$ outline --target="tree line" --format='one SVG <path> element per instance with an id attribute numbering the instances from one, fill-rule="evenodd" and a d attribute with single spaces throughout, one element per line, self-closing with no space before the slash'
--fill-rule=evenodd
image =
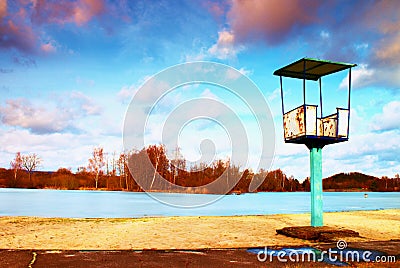
<path id="1" fill-rule="evenodd" d="M 56 172 L 38 170 L 43 160 L 36 154 L 23 155 L 17 152 L 8 169 L 0 168 L 0 187 L 29 188 L 74 189 L 96 189 L 134 191 L 143 191 L 143 189 L 154 191 L 177 191 L 170 185 L 178 185 L 184 187 L 184 191 L 198 193 L 248 193 L 251 182 L 258 182 L 259 186 L 256 191 L 284 192 L 301 191 L 310 191 L 310 182 L 308 177 L 301 183 L 292 176 L 288 176 L 280 169 L 268 171 L 262 169 L 257 172 L 247 169 L 241 170 L 239 166 L 232 163 L 228 160 L 219 159 L 208 165 L 203 163 L 197 165 L 187 166 L 187 162 L 180 153 L 179 148 L 175 150 L 173 158 L 169 159 L 164 145 L 151 145 L 141 150 L 132 150 L 127 152 L 107 154 L 102 147 L 94 148 L 86 166 L 79 167 L 74 174 L 69 168 L 59 168 Z M 323 188 L 327 191 L 400 191 L 400 179 L 398 174 L 393 178 L 384 177 L 379 178 L 355 172 L 353 173 L 340 173 L 323 180 Z M 200 188 L 213 182 L 218 183 L 216 188 Z M 143 174 L 142 178 L 133 178 L 132 174 Z"/>

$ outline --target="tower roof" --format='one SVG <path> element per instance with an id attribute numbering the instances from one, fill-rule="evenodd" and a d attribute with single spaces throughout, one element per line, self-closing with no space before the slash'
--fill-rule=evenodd
<path id="1" fill-rule="evenodd" d="M 311 80 L 317 80 L 321 77 L 327 75 L 347 69 L 356 66 L 356 64 L 345 63 L 341 62 L 336 62 L 323 60 L 308 58 L 303 58 L 299 60 L 277 70 L 272 74 L 279 76 Z"/>

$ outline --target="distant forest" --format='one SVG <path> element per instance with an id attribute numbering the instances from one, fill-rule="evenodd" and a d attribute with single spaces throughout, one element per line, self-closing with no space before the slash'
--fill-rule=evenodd
<path id="1" fill-rule="evenodd" d="M 187 167 L 186 162 L 177 149 L 174 159 L 170 160 L 167 156 L 165 146 L 161 145 L 152 145 L 141 150 L 109 155 L 104 153 L 103 148 L 99 147 L 94 149 L 86 167 L 79 167 L 75 173 L 67 168 L 60 168 L 56 171 L 39 171 L 41 159 L 37 154 L 25 155 L 16 152 L 15 158 L 10 163 L 10 169 L 0 168 L 0 187 L 51 189 L 67 189 L 71 190 L 90 189 L 133 191 L 143 191 L 131 174 L 128 167 L 141 167 L 145 157 L 150 160 L 154 170 L 154 174 L 149 173 L 147 188 L 156 191 L 168 191 L 166 187 L 155 180 L 155 171 L 168 181 L 176 185 L 187 187 L 185 192 L 202 193 L 213 193 L 211 192 L 197 192 L 195 187 L 206 185 L 222 176 L 227 182 L 231 180 L 238 181 L 229 193 L 245 193 L 249 191 L 249 186 L 252 180 L 263 181 L 256 191 L 281 192 L 310 191 L 310 182 L 308 177 L 301 183 L 293 177 L 289 177 L 279 169 L 271 171 L 260 170 L 256 173 L 248 169 L 242 170 L 237 166 L 231 164 L 229 160 L 215 160 L 213 164 Z M 384 177 L 380 178 L 356 172 L 342 173 L 323 179 L 323 187 L 325 191 L 400 191 L 400 179 L 397 173 L 394 178 Z"/>

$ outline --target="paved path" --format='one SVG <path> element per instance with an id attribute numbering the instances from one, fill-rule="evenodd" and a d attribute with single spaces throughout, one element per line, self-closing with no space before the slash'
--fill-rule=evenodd
<path id="1" fill-rule="evenodd" d="M 114 251 L 98 251 L 64 250 L 60 251 L 50 250 L 0 250 L 0 267 L 26 267 L 30 268 L 43 267 L 49 268 L 56 267 L 82 267 L 87 268 L 96 267 L 300 267 L 304 266 L 313 267 L 338 267 L 321 262 L 296 263 L 288 261 L 286 262 L 279 262 L 275 256 L 272 261 L 259 262 L 256 254 L 248 252 L 247 249 L 208 249 L 206 250 L 154 250 L 134 251 L 130 250 Z M 372 249 L 376 251 L 383 252 L 387 256 L 392 255 L 397 258 L 397 263 L 363 263 L 349 262 L 352 266 L 359 267 L 400 267 L 400 240 L 394 240 L 392 241 L 382 241 L 353 243 L 349 243 L 348 248 L 354 248 L 367 250 Z M 335 248 L 336 244 L 321 244 L 316 247 L 321 250 L 326 250 Z"/>
<path id="2" fill-rule="evenodd" d="M 8 250 L 0 251 L 0 267 L 44 267 L 48 268 L 59 267 L 82 267 L 86 268 L 99 267 L 299 267 L 299 263 L 279 263 L 276 259 L 273 263 L 267 262 L 259 262 L 256 254 L 250 253 L 243 249 L 233 250 L 225 250 L 169 251 L 67 251 L 48 251 Z M 312 267 L 326 267 L 327 265 L 323 263 L 307 263 Z"/>

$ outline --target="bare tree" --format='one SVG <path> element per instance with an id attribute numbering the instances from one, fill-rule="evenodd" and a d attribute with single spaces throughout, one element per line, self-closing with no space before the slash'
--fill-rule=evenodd
<path id="1" fill-rule="evenodd" d="M 83 166 L 79 167 L 77 169 L 77 174 L 86 174 L 87 172 L 87 168 Z"/>
<path id="2" fill-rule="evenodd" d="M 228 190 L 229 188 L 230 172 L 230 159 L 228 159 L 225 163 L 225 171 L 223 172 L 226 172 L 226 186 Z"/>
<path id="3" fill-rule="evenodd" d="M 122 152 L 120 155 L 118 160 L 117 161 L 117 169 L 119 174 L 120 182 L 120 188 L 124 188 L 122 186 L 122 179 L 124 178 L 126 190 L 129 190 L 128 175 L 129 170 L 128 169 L 128 161 L 129 153 Z"/>
<path id="4" fill-rule="evenodd" d="M 122 188 L 122 178 L 124 175 L 125 154 L 123 153 L 121 153 L 117 162 L 117 169 L 119 176 L 119 187 Z"/>
<path id="5" fill-rule="evenodd" d="M 170 169 L 173 177 L 173 181 L 172 181 L 174 185 L 176 184 L 176 180 L 180 173 L 186 169 L 186 162 L 182 155 L 179 147 L 177 146 L 176 146 L 174 154 L 174 158 L 170 161 Z"/>
<path id="6" fill-rule="evenodd" d="M 112 177 L 116 176 L 116 168 L 117 162 L 115 150 L 112 155 L 111 164 L 111 176 L 114 176 Z"/>
<path id="7" fill-rule="evenodd" d="M 88 168 L 89 171 L 94 174 L 95 186 L 96 190 L 98 188 L 98 184 L 99 176 L 102 172 L 103 167 L 105 166 L 105 162 L 103 148 L 101 147 L 99 147 L 94 149 L 92 153 L 92 158 L 89 159 L 89 163 Z"/>
<path id="8" fill-rule="evenodd" d="M 17 182 L 17 175 L 18 171 L 22 169 L 22 158 L 20 152 L 17 152 L 14 159 L 10 163 L 11 169 L 13 170 L 14 174 L 14 186 L 16 186 Z"/>
<path id="9" fill-rule="evenodd" d="M 154 184 L 156 177 L 157 173 L 164 177 L 165 177 L 167 171 L 169 167 L 169 163 L 167 158 L 166 155 L 166 151 L 165 146 L 160 144 L 159 146 L 155 145 L 147 147 L 147 153 L 149 158 L 152 163 L 154 168 L 153 177 L 150 186 L 150 190 L 151 190 Z"/>
<path id="10" fill-rule="evenodd" d="M 22 163 L 22 167 L 28 171 L 29 177 L 29 181 L 31 186 L 33 186 L 32 181 L 32 174 L 39 166 L 42 161 L 40 157 L 34 153 L 33 154 L 21 156 Z"/>

